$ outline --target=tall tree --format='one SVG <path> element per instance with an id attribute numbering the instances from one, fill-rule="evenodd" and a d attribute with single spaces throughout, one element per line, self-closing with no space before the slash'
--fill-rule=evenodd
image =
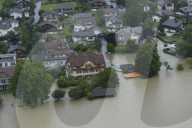
<path id="1" fill-rule="evenodd" d="M 140 74 L 146 77 L 151 77 L 155 75 L 157 75 L 160 70 L 161 65 L 162 65 L 160 61 L 160 56 L 158 55 L 157 48 L 157 44 L 149 43 L 147 43 L 143 44 L 143 45 L 139 47 L 136 57 L 135 64 L 135 70 L 140 73 L 142 73 Z"/>
<path id="2" fill-rule="evenodd" d="M 105 24 L 104 10 L 102 9 L 98 9 L 96 12 L 96 21 L 99 26 L 104 26 Z"/>
<path id="3" fill-rule="evenodd" d="M 164 32 L 163 25 L 164 22 L 169 19 L 169 16 L 168 15 L 164 15 L 161 19 L 159 24 L 158 29 L 160 32 Z"/>
<path id="4" fill-rule="evenodd" d="M 0 54 L 6 54 L 8 52 L 8 48 L 9 46 L 3 42 L 0 41 Z"/>
<path id="5" fill-rule="evenodd" d="M 26 61 L 22 68 L 21 72 L 20 73 L 19 80 L 17 86 L 16 95 L 18 98 L 22 98 L 24 103 L 33 107 L 35 107 L 39 100 L 41 103 L 48 98 L 48 93 L 49 95 L 51 85 L 53 81 L 53 79 L 50 75 L 46 73 L 46 70 L 44 66 L 41 61 L 32 62 Z"/>

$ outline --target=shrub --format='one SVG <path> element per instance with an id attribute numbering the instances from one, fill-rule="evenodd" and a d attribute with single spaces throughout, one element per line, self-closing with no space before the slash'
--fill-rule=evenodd
<path id="1" fill-rule="evenodd" d="M 82 89 L 78 88 L 74 88 L 70 89 L 70 91 L 68 93 L 70 98 L 76 99 L 80 98 L 84 96 L 84 91 Z"/>
<path id="2" fill-rule="evenodd" d="M 128 73 L 128 69 L 127 68 L 122 71 L 124 75 L 125 74 Z"/>
<path id="3" fill-rule="evenodd" d="M 177 54 L 173 51 L 169 50 L 169 48 L 165 48 L 164 50 L 163 48 L 163 52 L 167 54 L 175 56 Z"/>
<path id="4" fill-rule="evenodd" d="M 184 70 L 184 68 L 182 64 L 177 64 L 176 70 L 177 69 L 179 71 L 180 71 Z"/>
<path id="5" fill-rule="evenodd" d="M 89 100 L 93 100 L 94 98 L 92 93 L 90 91 L 87 95 L 87 99 Z"/>
<path id="6" fill-rule="evenodd" d="M 51 69 L 46 72 L 49 74 L 55 79 L 59 77 L 59 70 L 55 68 Z"/>
<path id="7" fill-rule="evenodd" d="M 60 76 L 58 80 L 57 81 L 57 85 L 62 88 L 64 87 L 68 87 L 68 85 L 66 81 L 66 78 L 64 76 Z"/>
<path id="8" fill-rule="evenodd" d="M 61 90 L 56 90 L 52 93 L 52 97 L 56 99 L 56 100 L 60 100 L 59 99 L 64 97 L 65 93 L 65 91 Z"/>

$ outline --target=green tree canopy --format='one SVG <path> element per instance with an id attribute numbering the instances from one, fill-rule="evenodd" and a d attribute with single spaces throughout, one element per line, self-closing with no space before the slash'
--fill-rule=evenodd
<path id="1" fill-rule="evenodd" d="M 98 9 L 96 12 L 96 21 L 99 26 L 104 26 L 105 24 L 105 19 L 104 14 L 105 14 L 103 9 Z"/>
<path id="2" fill-rule="evenodd" d="M 56 100 L 60 100 L 59 99 L 64 97 L 65 93 L 65 91 L 61 90 L 56 90 L 52 93 L 52 97 L 56 99 Z"/>
<path id="3" fill-rule="evenodd" d="M 157 48 L 157 44 L 150 43 L 146 43 L 142 45 L 141 45 L 138 50 L 137 53 L 135 63 L 135 71 L 139 72 L 142 75 L 146 77 L 151 77 L 158 74 L 158 71 L 160 71 L 160 68 L 162 64 L 161 64 L 160 60 L 160 56 L 158 55 Z"/>
<path id="4" fill-rule="evenodd" d="M 70 91 L 68 93 L 70 98 L 76 99 L 80 98 L 84 96 L 84 91 L 80 88 L 74 88 L 70 89 Z"/>
<path id="5" fill-rule="evenodd" d="M 164 32 L 163 25 L 164 22 L 169 19 L 169 16 L 167 15 L 165 15 L 161 18 L 158 28 L 160 32 Z"/>
<path id="6" fill-rule="evenodd" d="M 9 46 L 3 42 L 0 41 L 0 54 L 6 54 L 8 52 L 8 48 Z"/>
<path id="7" fill-rule="evenodd" d="M 32 62 L 26 61 L 24 64 L 20 73 L 19 79 L 16 92 L 18 98 L 22 98 L 24 103 L 33 107 L 35 107 L 39 100 L 41 103 L 47 99 L 49 94 L 51 85 L 53 81 L 53 79 L 50 75 L 46 73 L 46 70 L 44 66 L 41 61 Z"/>

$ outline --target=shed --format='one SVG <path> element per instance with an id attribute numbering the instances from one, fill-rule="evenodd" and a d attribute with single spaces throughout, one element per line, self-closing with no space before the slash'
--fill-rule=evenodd
<path id="1" fill-rule="evenodd" d="M 134 72 L 134 68 L 133 64 L 122 64 L 124 65 L 120 65 L 120 68 L 123 72 L 123 70 L 128 69 L 128 72 Z"/>
<path id="2" fill-rule="evenodd" d="M 116 92 L 114 88 L 95 88 L 97 89 L 93 89 L 92 92 L 94 98 L 107 97 L 112 97 L 116 95 Z"/>

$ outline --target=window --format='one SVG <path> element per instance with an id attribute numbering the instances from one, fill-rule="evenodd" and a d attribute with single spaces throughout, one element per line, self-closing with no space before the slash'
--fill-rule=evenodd
<path id="1" fill-rule="evenodd" d="M 83 73 L 88 73 L 88 70 L 84 69 L 86 70 L 83 70 Z"/>
<path id="2" fill-rule="evenodd" d="M 96 69 L 96 72 L 99 72 L 100 70 L 101 69 Z"/>
<path id="3" fill-rule="evenodd" d="M 0 63 L 0 67 L 2 67 L 2 63 Z"/>
<path id="4" fill-rule="evenodd" d="M 77 74 L 81 74 L 83 72 L 81 71 L 77 71 Z"/>
<path id="5" fill-rule="evenodd" d="M 5 66 L 8 66 L 7 62 L 6 64 L 5 62 Z"/>

